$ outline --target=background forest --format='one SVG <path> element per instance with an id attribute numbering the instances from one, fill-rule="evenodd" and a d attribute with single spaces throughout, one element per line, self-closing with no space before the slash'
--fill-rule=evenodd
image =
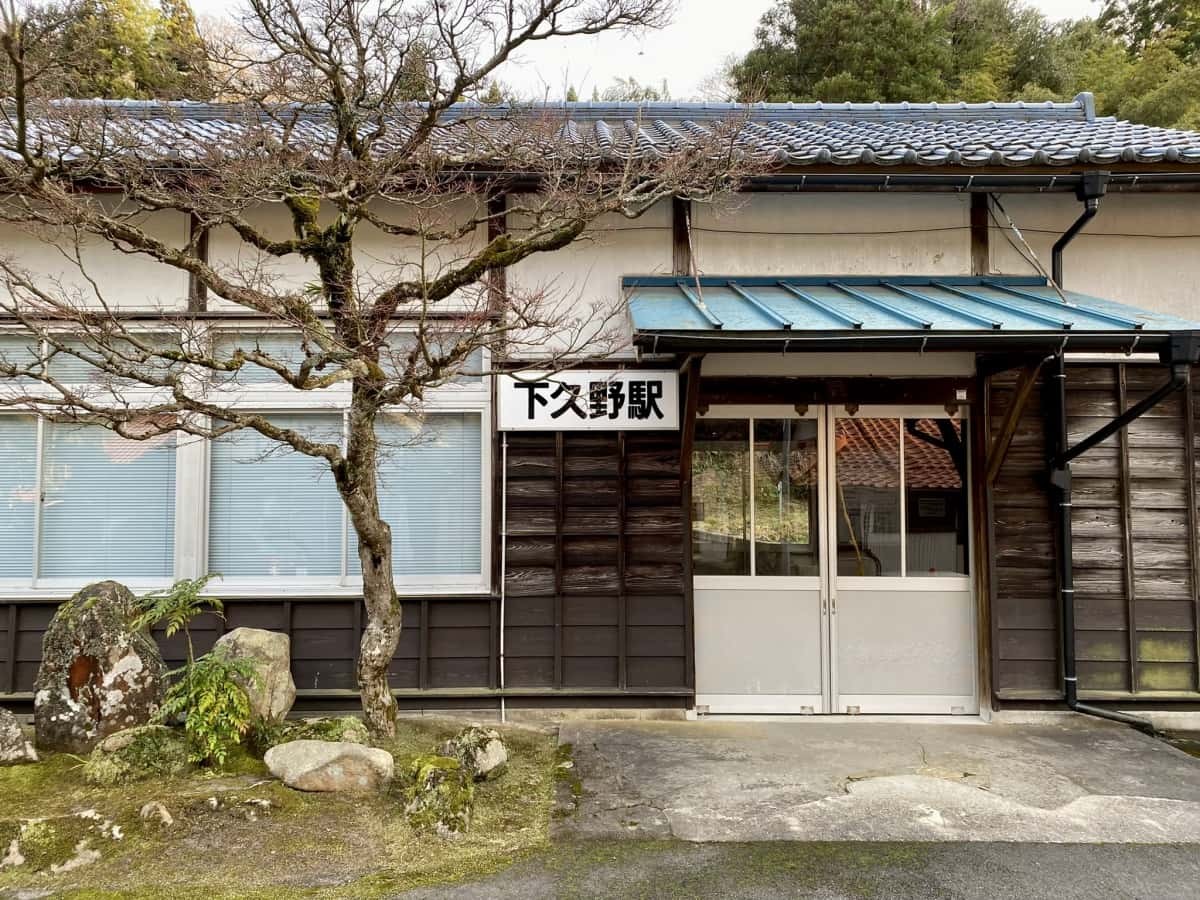
<path id="1" fill-rule="evenodd" d="M 704 88 L 704 99 L 792 101 L 1068 100 L 1082 90 L 1094 91 L 1099 112 L 1154 125 L 1200 129 L 1200 0 L 1106 0 L 1095 18 L 1056 23 L 1018 0 L 777 0 L 760 21 L 753 48 L 743 57 L 729 59 Z M 40 12 L 46 58 L 72 61 L 63 92 L 77 97 L 218 99 L 220 78 L 207 61 L 203 40 L 237 41 L 237 24 L 216 18 L 198 23 L 186 0 L 77 0 Z M 661 85 L 646 85 L 621 77 L 590 100 L 668 100 L 667 70 Z M 520 100 L 500 81 L 492 79 L 475 94 L 483 101 Z M 676 15 L 688 15 L 688 0 L 680 0 Z M 578 99 L 572 87 L 565 99 Z"/>
<path id="2" fill-rule="evenodd" d="M 1098 112 L 1153 125 L 1200 129 L 1200 0 L 1106 0 L 1096 18 L 1052 23 L 1039 11 L 1014 0 L 779 0 L 762 18 L 753 48 L 743 59 L 732 61 L 722 77 L 730 98 L 794 101 L 1068 100 L 1082 90 L 1095 92 Z"/>

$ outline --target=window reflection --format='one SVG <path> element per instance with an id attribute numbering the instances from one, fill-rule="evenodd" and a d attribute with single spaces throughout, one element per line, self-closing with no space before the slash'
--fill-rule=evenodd
<path id="1" fill-rule="evenodd" d="M 693 535 L 693 567 L 695 575 L 750 575 L 749 539 L 749 422 L 745 420 L 702 419 L 697 422 L 693 447 L 692 531 Z"/>
<path id="2" fill-rule="evenodd" d="M 817 423 L 812 420 L 788 419 L 756 420 L 754 424 L 754 491 L 755 573 L 761 575 L 815 576 L 819 574 L 818 548 L 817 455 Z"/>
<path id="3" fill-rule="evenodd" d="M 888 418 L 838 418 L 836 422 L 837 522 L 838 574 L 844 576 L 898 576 L 902 574 L 901 554 L 900 447 L 899 420 Z"/>
<path id="4" fill-rule="evenodd" d="M 967 557 L 968 535 L 965 427 L 959 419 L 905 419 L 904 456 L 906 519 L 906 569 L 909 576 L 968 575 Z"/>

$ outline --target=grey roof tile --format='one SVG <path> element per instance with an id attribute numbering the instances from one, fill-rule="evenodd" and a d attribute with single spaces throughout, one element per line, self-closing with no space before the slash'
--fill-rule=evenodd
<path id="1" fill-rule="evenodd" d="M 555 124 L 554 148 L 592 159 L 663 155 L 708 138 L 724 123 L 737 123 L 741 149 L 762 159 L 786 166 L 846 166 L 997 167 L 1175 163 L 1200 164 L 1200 133 L 1148 126 L 1096 115 L 1091 95 L 1083 93 L 1070 103 L 796 103 L 740 105 L 704 103 L 552 103 L 488 107 L 460 103 L 449 110 L 435 138 L 436 150 L 451 159 L 479 160 L 491 145 L 500 148 L 519 133 L 519 120 L 531 116 Z M 245 148 L 250 131 L 283 136 L 282 126 L 248 107 L 187 101 L 63 101 L 132 128 L 109 127 L 141 152 L 159 152 L 166 158 L 187 158 L 219 149 Z M 322 108 L 284 107 L 281 112 L 294 122 L 293 138 L 319 153 L 328 138 Z M 392 146 L 409 130 L 402 115 L 397 115 Z"/>

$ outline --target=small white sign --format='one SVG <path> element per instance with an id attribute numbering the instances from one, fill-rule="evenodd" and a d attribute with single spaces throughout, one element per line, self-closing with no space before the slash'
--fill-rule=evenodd
<path id="1" fill-rule="evenodd" d="M 526 372 L 498 377 L 499 411 L 499 429 L 508 431 L 661 430 L 678 430 L 679 385 L 677 372 L 670 370 L 569 370 L 555 373 Z"/>

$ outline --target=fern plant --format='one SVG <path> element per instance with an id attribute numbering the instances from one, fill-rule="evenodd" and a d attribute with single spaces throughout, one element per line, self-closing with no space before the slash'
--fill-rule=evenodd
<path id="1" fill-rule="evenodd" d="M 159 625 L 165 625 L 165 636 L 169 638 L 183 630 L 187 647 L 187 661 L 190 666 L 195 660 L 194 649 L 189 628 L 190 622 L 202 613 L 211 612 L 223 619 L 224 609 L 221 599 L 213 597 L 204 597 L 203 593 L 208 584 L 217 575 L 209 574 L 196 579 L 182 579 L 166 590 L 149 593 L 138 599 L 142 612 L 134 622 L 138 628 L 152 628 Z"/>
<path id="2" fill-rule="evenodd" d="M 242 741 L 252 722 L 252 713 L 245 685 L 262 683 L 253 660 L 232 658 L 226 651 L 212 652 L 196 658 L 189 625 L 198 616 L 208 611 L 224 619 L 224 608 L 221 599 L 203 596 L 207 585 L 216 576 L 211 574 L 195 579 L 182 579 L 166 590 L 144 595 L 139 602 L 143 610 L 136 621 L 138 627 L 152 628 L 163 624 L 168 639 L 181 631 L 185 636 L 187 657 L 184 665 L 169 673 L 173 680 L 155 719 L 161 723 L 182 719 L 189 744 L 189 761 L 222 767 L 231 748 Z"/>
<path id="3" fill-rule="evenodd" d="M 189 744 L 189 760 L 222 768 L 230 750 L 241 742 L 249 730 L 253 719 L 249 697 L 243 685 L 262 683 L 254 661 L 248 659 L 231 657 L 226 649 L 218 649 L 190 662 L 171 674 L 178 677 L 167 691 L 164 701 L 157 714 L 157 720 L 163 722 L 182 717 Z"/>

